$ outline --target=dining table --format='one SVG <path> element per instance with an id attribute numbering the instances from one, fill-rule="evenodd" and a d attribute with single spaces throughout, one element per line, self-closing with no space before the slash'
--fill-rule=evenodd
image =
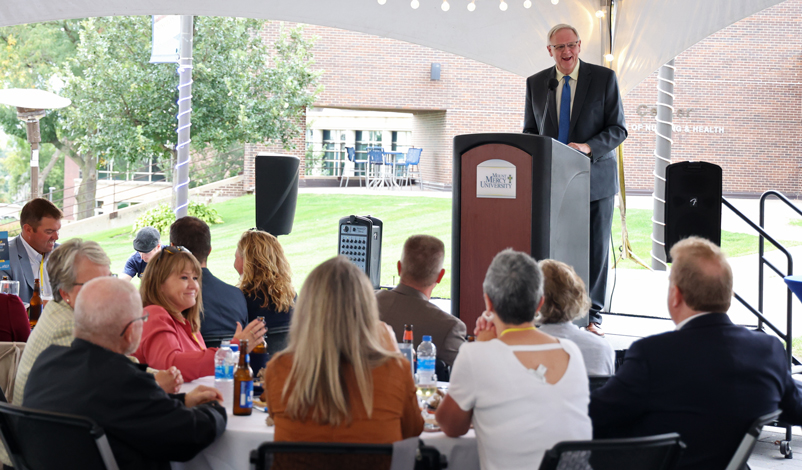
<path id="1" fill-rule="evenodd" d="M 188 462 L 171 462 L 172 470 L 243 470 L 252 468 L 250 461 L 250 453 L 262 444 L 273 440 L 275 428 L 267 424 L 268 413 L 255 408 L 250 416 L 234 416 L 229 406 L 225 432 L 209 446 Z M 449 469 L 479 470 L 479 461 L 477 444 L 474 430 L 470 429 L 466 435 L 458 438 L 447 437 L 443 432 L 423 432 L 419 437 L 425 444 L 437 448 L 440 453 L 446 455 Z M 186 393 L 199 385 L 214 386 L 214 376 L 200 378 L 182 385 L 180 393 Z"/>

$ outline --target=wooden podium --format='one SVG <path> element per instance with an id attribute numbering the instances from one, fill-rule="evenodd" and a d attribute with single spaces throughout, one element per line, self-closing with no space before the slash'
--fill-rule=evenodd
<path id="1" fill-rule="evenodd" d="M 550 258 L 562 261 L 572 266 L 588 286 L 590 158 L 548 137 L 525 134 L 471 134 L 455 136 L 453 158 L 452 295 L 452 313 L 464 321 L 470 334 L 484 309 L 482 284 L 489 264 L 497 253 L 507 248 L 528 253 L 538 260 Z"/>

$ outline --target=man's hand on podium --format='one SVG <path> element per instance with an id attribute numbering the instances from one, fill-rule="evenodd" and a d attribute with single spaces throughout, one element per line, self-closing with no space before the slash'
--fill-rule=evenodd
<path id="1" fill-rule="evenodd" d="M 591 152 L 589 145 L 582 143 L 573 143 L 573 142 L 568 144 L 568 146 L 585 154 L 586 155 L 590 156 Z"/>

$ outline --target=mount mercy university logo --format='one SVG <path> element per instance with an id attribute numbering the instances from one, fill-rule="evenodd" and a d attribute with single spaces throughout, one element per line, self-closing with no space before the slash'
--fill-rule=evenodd
<path id="1" fill-rule="evenodd" d="M 494 159 L 488 160 L 477 165 L 477 197 L 482 198 L 516 198 L 516 166 L 505 160 Z"/>

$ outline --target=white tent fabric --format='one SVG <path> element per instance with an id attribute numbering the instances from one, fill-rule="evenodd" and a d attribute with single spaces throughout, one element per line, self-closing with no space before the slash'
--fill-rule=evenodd
<path id="1" fill-rule="evenodd" d="M 476 0 L 476 10 L 470 13 L 466 7 L 470 0 L 451 0 L 451 8 L 446 13 L 440 9 L 442 0 L 421 0 L 419 9 L 411 9 L 409 0 L 387 0 L 384 6 L 374 0 L 135 0 L 1 0 L 0 5 L 0 26 L 31 23 L 60 19 L 123 15 L 180 14 L 184 15 L 248 17 L 322 25 L 398 39 L 467 57 L 525 77 L 554 64 L 545 49 L 545 36 L 553 24 L 568 23 L 577 28 L 582 39 L 581 59 L 601 65 L 604 54 L 600 20 L 595 16 L 600 0 L 562 0 L 555 6 L 548 0 L 534 0 L 531 9 L 524 9 L 523 0 L 508 0 L 509 8 L 501 12 L 498 0 Z M 617 0 L 618 10 L 613 68 L 617 70 L 622 91 L 626 93 L 666 62 L 705 37 L 741 19 L 780 2 L 775 0 Z"/>

